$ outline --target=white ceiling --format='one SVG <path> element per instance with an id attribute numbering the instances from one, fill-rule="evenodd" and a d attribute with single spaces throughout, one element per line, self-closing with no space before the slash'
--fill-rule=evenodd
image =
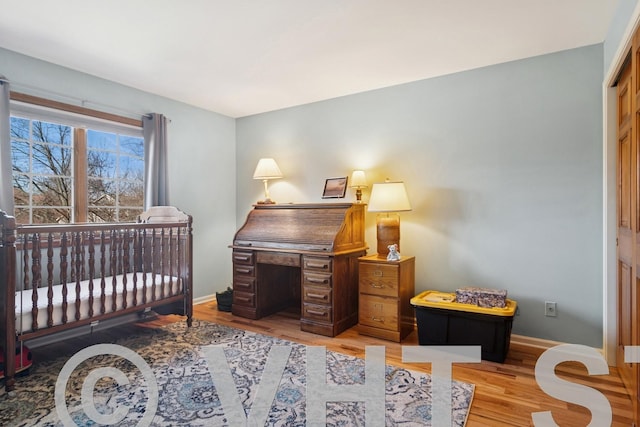
<path id="1" fill-rule="evenodd" d="M 528 57 L 602 42 L 619 0 L 153 0 L 118 0 L 98 1 L 76 0 L 0 0 L 0 46 L 21 53 L 233 117 L 239 117 Z M 7 76 L 19 83 L 20 76 Z"/>

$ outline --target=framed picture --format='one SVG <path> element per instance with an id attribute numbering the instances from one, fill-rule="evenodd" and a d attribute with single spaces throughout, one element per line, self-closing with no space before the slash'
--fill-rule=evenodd
<path id="1" fill-rule="evenodd" d="M 348 177 L 338 177 L 336 178 L 330 178 L 326 180 L 323 193 L 322 198 L 344 198 L 345 196 Z"/>

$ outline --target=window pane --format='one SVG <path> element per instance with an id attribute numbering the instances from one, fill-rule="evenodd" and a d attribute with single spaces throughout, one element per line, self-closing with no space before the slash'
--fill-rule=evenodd
<path id="1" fill-rule="evenodd" d="M 71 133 L 72 128 L 66 125 L 56 124 L 38 121 L 32 121 L 32 139 L 35 141 L 46 142 L 67 145 L 67 146 L 71 145 Z"/>
<path id="2" fill-rule="evenodd" d="M 134 180 L 134 179 L 142 181 L 144 174 L 144 161 L 142 158 L 138 158 L 127 156 L 120 156 L 120 165 L 119 176 L 123 179 Z"/>
<path id="3" fill-rule="evenodd" d="M 71 216 L 71 210 L 68 208 L 55 208 L 33 208 L 33 214 L 32 223 L 36 224 L 53 223 L 69 223 Z"/>
<path id="4" fill-rule="evenodd" d="M 89 149 L 110 150 L 115 151 L 117 147 L 116 144 L 116 134 L 92 130 L 88 130 L 87 135 L 87 145 Z"/>
<path id="5" fill-rule="evenodd" d="M 10 121 L 11 129 L 11 137 L 13 138 L 27 140 L 29 139 L 29 120 L 27 119 L 19 118 L 15 117 L 11 117 L 11 123 Z"/>
<path id="6" fill-rule="evenodd" d="M 56 206 L 69 207 L 71 206 L 72 184 L 72 178 L 38 176 L 34 176 L 32 184 L 32 202 L 34 206 Z"/>
<path id="7" fill-rule="evenodd" d="M 40 174 L 71 176 L 71 149 L 59 145 L 35 143 L 33 145 L 32 172 Z"/>
<path id="8" fill-rule="evenodd" d="M 142 158 L 144 155 L 144 143 L 143 138 L 126 136 L 120 135 L 120 152 L 123 154 L 136 156 Z"/>
<path id="9" fill-rule="evenodd" d="M 117 175 L 117 154 L 105 151 L 89 150 L 88 153 L 88 176 L 107 178 L 115 178 Z"/>
<path id="10" fill-rule="evenodd" d="M 112 222 L 117 221 L 116 214 L 116 208 L 90 207 L 89 210 L 88 220 L 91 222 Z"/>
<path id="11" fill-rule="evenodd" d="M 31 192 L 30 180 L 28 176 L 20 174 L 13 174 L 13 186 L 14 202 L 16 206 L 29 206 L 30 200 L 29 196 Z"/>
<path id="12" fill-rule="evenodd" d="M 30 147 L 28 142 L 23 141 L 11 140 L 11 151 L 13 171 L 24 172 L 29 172 Z"/>
<path id="13" fill-rule="evenodd" d="M 137 221 L 138 216 L 144 211 L 140 208 L 141 209 L 120 209 L 119 212 L 119 221 L 124 222 L 133 222 Z"/>
<path id="14" fill-rule="evenodd" d="M 118 203 L 119 206 L 134 207 L 142 207 L 144 202 L 143 197 L 143 182 L 130 182 L 122 181 L 120 184 L 121 186 L 119 194 Z"/>
<path id="15" fill-rule="evenodd" d="M 29 212 L 29 208 L 17 208 L 16 206 L 15 211 L 15 218 L 17 223 L 22 224 L 29 224 L 30 222 Z"/>
<path id="16" fill-rule="evenodd" d="M 114 206 L 116 203 L 116 193 L 117 195 L 116 181 L 103 179 L 91 178 L 88 181 L 88 186 L 89 198 L 88 200 L 89 206 Z"/>

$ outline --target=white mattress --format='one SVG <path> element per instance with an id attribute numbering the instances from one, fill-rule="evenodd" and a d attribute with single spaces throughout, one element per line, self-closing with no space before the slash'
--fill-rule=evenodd
<path id="1" fill-rule="evenodd" d="M 153 273 L 126 273 L 127 283 L 127 307 L 132 307 L 134 296 L 133 290 L 134 286 L 133 277 L 137 275 L 136 294 L 138 306 L 143 303 L 143 276 L 146 275 L 146 301 L 150 303 L 153 289 L 155 289 L 155 300 L 159 300 L 163 286 L 165 296 L 169 295 L 170 285 L 174 295 L 182 292 L 182 284 L 176 277 L 164 276 L 164 285 L 162 285 L 162 275 L 155 274 L 155 288 L 152 288 Z M 31 331 L 32 327 L 32 290 L 16 291 L 16 329 L 18 334 Z M 105 313 L 110 313 L 123 309 L 123 298 L 122 293 L 124 286 L 123 274 L 116 276 L 117 284 L 116 310 L 113 310 L 113 276 L 105 277 Z M 37 317 L 38 329 L 43 329 L 47 327 L 48 316 L 47 312 L 48 300 L 48 286 L 38 288 L 38 313 Z M 54 326 L 62 324 L 63 313 L 62 308 L 62 285 L 54 285 L 53 290 L 53 313 L 52 317 Z M 76 283 L 67 283 L 67 323 L 75 322 L 76 306 Z M 89 280 L 80 282 L 80 320 L 89 318 Z M 101 304 L 101 278 L 93 279 L 93 312 L 95 316 L 100 314 Z"/>

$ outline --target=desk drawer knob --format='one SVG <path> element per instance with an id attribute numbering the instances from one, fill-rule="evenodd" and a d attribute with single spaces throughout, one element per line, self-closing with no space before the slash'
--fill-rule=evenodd
<path id="1" fill-rule="evenodd" d="M 318 263 L 308 262 L 307 265 L 308 268 L 327 269 L 329 268 L 329 265 L 326 263 Z"/>
<path id="2" fill-rule="evenodd" d="M 307 296 L 310 298 L 326 300 L 327 299 L 327 295 L 324 295 L 312 293 L 307 293 Z"/>
<path id="3" fill-rule="evenodd" d="M 315 310 L 309 309 L 306 311 L 310 314 L 316 315 L 319 316 L 326 316 L 327 314 L 327 312 L 323 311 L 317 311 Z"/>
<path id="4" fill-rule="evenodd" d="M 371 320 L 377 322 L 384 323 L 384 318 L 380 318 L 373 316 L 372 315 Z"/>
<path id="5" fill-rule="evenodd" d="M 371 283 L 370 285 L 372 288 L 381 289 L 385 287 L 385 285 L 383 284 Z"/>

